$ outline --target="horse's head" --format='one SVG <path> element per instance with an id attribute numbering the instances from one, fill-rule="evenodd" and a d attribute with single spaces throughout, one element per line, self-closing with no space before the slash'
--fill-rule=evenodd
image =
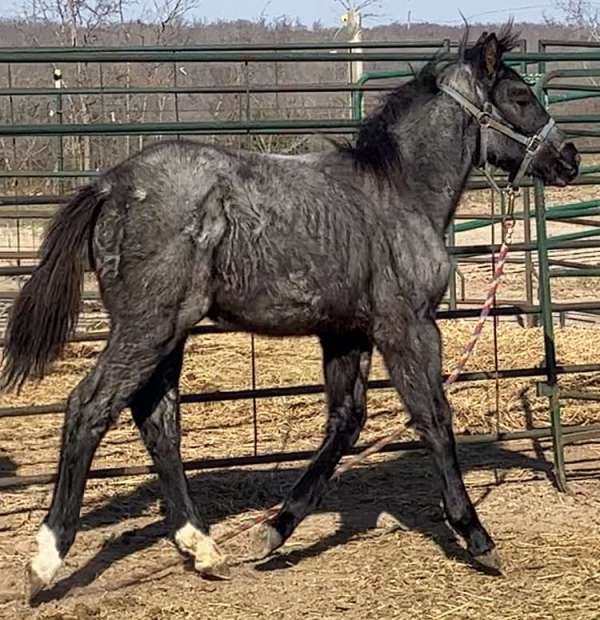
<path id="1" fill-rule="evenodd" d="M 475 163 L 480 165 L 487 162 L 507 172 L 512 183 L 518 185 L 526 174 L 536 177 L 548 184 L 562 186 L 572 181 L 578 173 L 580 155 L 572 142 L 568 142 L 565 135 L 558 127 L 521 76 L 503 62 L 502 55 L 515 47 L 516 37 L 507 27 L 498 35 L 484 33 L 471 48 L 463 44 L 459 61 L 447 67 L 438 78 L 439 88 L 451 97 L 480 125 L 479 142 Z"/>

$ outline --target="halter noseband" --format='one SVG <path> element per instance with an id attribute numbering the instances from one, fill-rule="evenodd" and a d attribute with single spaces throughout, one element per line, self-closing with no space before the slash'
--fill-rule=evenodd
<path id="1" fill-rule="evenodd" d="M 440 90 L 452 98 L 464 109 L 473 116 L 480 126 L 480 156 L 479 167 L 485 166 L 487 160 L 488 138 L 488 130 L 494 130 L 525 146 L 526 150 L 519 169 L 511 184 L 513 189 L 518 189 L 526 173 L 527 169 L 541 147 L 547 140 L 555 126 L 554 118 L 549 118 L 546 124 L 532 136 L 527 136 L 515 130 L 507 124 L 500 121 L 493 117 L 494 107 L 490 102 L 484 103 L 483 108 L 479 108 L 460 93 L 451 87 L 443 84 L 439 86 Z"/>

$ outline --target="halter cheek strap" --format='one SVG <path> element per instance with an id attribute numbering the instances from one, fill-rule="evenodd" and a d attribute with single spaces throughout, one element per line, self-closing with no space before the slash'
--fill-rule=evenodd
<path id="1" fill-rule="evenodd" d="M 526 151 L 520 167 L 512 183 L 514 187 L 518 187 L 521 183 L 531 162 L 532 162 L 540 148 L 548 139 L 552 130 L 555 128 L 555 121 L 551 117 L 546 124 L 533 136 L 529 140 L 526 146 Z"/>
<path id="2" fill-rule="evenodd" d="M 507 124 L 498 120 L 493 115 L 495 110 L 491 102 L 485 102 L 483 108 L 479 108 L 463 95 L 448 85 L 439 85 L 440 90 L 456 101 L 464 109 L 475 118 L 480 127 L 480 142 L 479 167 L 483 167 L 487 162 L 489 130 L 494 130 L 525 146 L 525 153 L 518 171 L 512 183 L 513 188 L 518 188 L 523 179 L 529 166 L 541 147 L 549 138 L 556 125 L 554 119 L 550 118 L 545 125 L 532 136 L 527 136 L 515 130 Z"/>

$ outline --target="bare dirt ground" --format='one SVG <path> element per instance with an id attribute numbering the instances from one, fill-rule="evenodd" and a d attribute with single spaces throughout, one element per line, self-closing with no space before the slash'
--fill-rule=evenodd
<path id="1" fill-rule="evenodd" d="M 320 508 L 274 558 L 259 565 L 240 563 L 247 550 L 247 534 L 231 541 L 224 546 L 235 567 L 231 582 L 206 582 L 191 571 L 168 540 L 159 503 L 160 494 L 154 477 L 91 481 L 87 490 L 81 532 L 57 583 L 34 609 L 24 606 L 21 596 L 23 568 L 32 551 L 35 533 L 51 498 L 49 486 L 3 492 L 0 513 L 0 618 L 62 620 L 101 618 L 328 618 L 586 618 L 600 618 L 600 443 L 567 448 L 572 495 L 561 495 L 553 487 L 548 443 L 530 441 L 460 450 L 469 490 L 499 546 L 505 565 L 504 577 L 494 577 L 476 571 L 441 519 L 435 480 L 427 457 L 417 452 L 376 458 L 343 478 Z M 278 502 L 297 475 L 301 464 L 191 474 L 193 495 L 210 519 L 217 537 L 256 511 Z M 458 430 L 474 432 L 548 425 L 544 399 L 537 397 L 533 380 L 523 380 L 494 382 L 452 386 L 450 393 Z M 252 413 L 249 401 L 184 407 L 183 451 L 185 459 L 246 454 L 252 452 Z M 183 392 L 248 388 L 251 349 L 248 335 L 233 334 L 195 338 L 190 345 L 182 380 Z M 322 396 L 258 401 L 259 451 L 309 449 L 318 446 L 324 417 Z M 3 472 L 36 473 L 55 469 L 61 416 L 50 415 L 26 419 L 3 419 L 0 428 L 0 462 Z M 313 339 L 275 341 L 261 338 L 256 340 L 258 386 L 320 381 L 319 348 Z M 76 346 L 44 382 L 28 386 L 19 397 L 2 395 L 0 403 L 39 404 L 60 400 L 95 360 L 94 346 Z M 498 331 L 500 367 L 517 367 L 542 362 L 542 332 L 502 323 Z M 94 463 L 95 467 L 146 463 L 148 459 L 126 412 L 105 439 Z M 584 363 L 597 360 L 598 328 L 569 327 L 556 331 L 560 363 Z M 373 391 L 370 396 L 370 418 L 363 437 L 366 442 L 404 423 L 400 402 L 391 391 Z M 456 361 L 472 324 L 443 323 L 446 370 Z M 571 401 L 564 406 L 564 423 L 600 422 L 600 404 Z M 493 367 L 493 331 L 489 325 L 469 370 Z M 563 378 L 564 387 L 597 387 L 600 376 Z M 380 358 L 376 359 L 373 378 L 385 377 Z"/>
<path id="2" fill-rule="evenodd" d="M 2 618 L 41 618 L 52 620 L 103 618 L 206 618 L 233 619 L 260 618 L 395 618 L 597 619 L 600 607 L 600 495 L 597 478 L 571 481 L 572 496 L 558 495 L 547 478 L 547 466 L 526 443 L 514 448 L 480 448 L 462 456 L 471 495 L 498 544 L 504 561 L 503 577 L 485 575 L 471 568 L 465 554 L 441 519 L 428 461 L 419 455 L 389 458 L 384 462 L 350 473 L 327 499 L 319 514 L 308 519 L 289 543 L 272 559 L 257 565 L 236 565 L 230 582 L 204 582 L 186 566 L 170 542 L 165 539 L 166 530 L 156 505 L 156 484 L 150 481 L 90 483 L 81 533 L 59 581 L 37 608 L 30 610 L 14 597 L 20 586 L 22 567 L 48 494 L 39 488 L 6 497 L 4 505 L 12 506 L 11 514 L 2 516 Z M 298 472 L 286 469 L 275 474 L 259 470 L 193 475 L 193 493 L 215 523 L 258 504 L 265 495 L 276 499 Z M 598 447 L 570 451 L 571 461 L 599 463 Z M 231 542 L 226 548 L 234 560 L 244 555 L 243 544 Z"/>

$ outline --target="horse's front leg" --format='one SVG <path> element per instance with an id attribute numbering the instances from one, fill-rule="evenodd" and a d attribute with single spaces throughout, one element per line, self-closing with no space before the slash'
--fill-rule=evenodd
<path id="1" fill-rule="evenodd" d="M 372 349 L 371 343 L 365 334 L 325 335 L 321 337 L 325 384 L 328 406 L 328 419 L 325 437 L 319 449 L 302 475 L 291 490 L 275 518 L 255 530 L 255 555 L 259 558 L 264 557 L 283 544 L 302 520 L 318 506 L 338 463 L 343 455 L 348 452 L 357 439 L 366 419 L 366 392 Z"/>
<path id="2" fill-rule="evenodd" d="M 441 480 L 443 503 L 448 521 L 452 528 L 465 539 L 469 551 L 476 561 L 490 568 L 498 570 L 500 566 L 494 543 L 482 525 L 465 488 L 457 457 L 452 424 L 452 413 L 443 388 L 441 369 L 441 348 L 440 333 L 433 319 L 418 319 L 400 320 L 390 317 L 380 318 L 375 330 L 375 342 L 384 357 L 392 383 L 399 393 L 408 412 L 410 425 L 414 427 L 431 455 Z"/>

